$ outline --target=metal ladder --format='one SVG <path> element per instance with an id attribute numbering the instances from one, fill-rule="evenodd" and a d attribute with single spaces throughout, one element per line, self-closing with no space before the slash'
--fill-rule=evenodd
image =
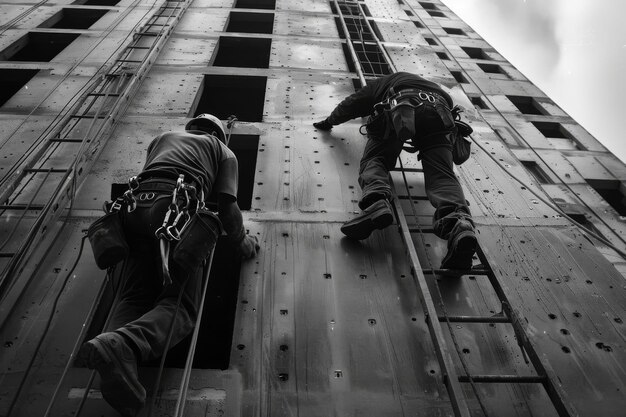
<path id="1" fill-rule="evenodd" d="M 132 41 L 122 49 L 116 59 L 82 88 L 80 96 L 75 96 L 68 104 L 68 109 L 54 120 L 39 137 L 36 142 L 0 181 L 0 221 L 14 225 L 9 235 L 0 242 L 0 259 L 4 266 L 0 273 L 0 300 L 4 298 L 9 290 L 15 285 L 22 268 L 35 247 L 34 243 L 42 240 L 51 224 L 56 221 L 69 203 L 71 208 L 75 192 L 87 175 L 140 85 L 175 26 L 188 6 L 188 1 L 165 1 L 140 29 L 134 33 Z M 25 226 L 28 231 L 16 246 L 12 238 L 18 229 Z M 38 201 L 39 191 L 52 188 L 54 192 L 44 201 Z M 54 162 L 55 156 L 64 161 L 72 160 L 66 166 L 58 167 Z M 4 250 L 10 244 L 16 249 Z"/>
<path id="2" fill-rule="evenodd" d="M 0 298 L 9 313 L 0 320 L 0 329 L 4 325 L 25 284 L 31 278 L 20 274 L 51 227 L 63 214 L 67 206 L 66 219 L 70 215 L 76 191 L 85 179 L 140 86 L 144 78 L 190 3 L 188 0 L 166 0 L 160 4 L 144 24 L 133 31 L 131 41 L 121 49 L 116 58 L 100 70 L 67 105 L 67 110 L 63 112 L 47 127 L 34 144 L 0 181 L 0 221 L 14 225 L 9 233 L 0 240 L 0 257 L 4 266 L 0 274 Z M 49 405 L 46 415 L 51 411 L 64 379 L 73 361 L 76 352 L 72 352 Z M 14 410 L 30 372 L 26 372 L 9 407 L 9 414 Z M 4 251 L 5 247 L 14 242 L 13 237 L 21 227 L 27 231 L 12 251 Z M 40 191 L 53 189 L 52 193 L 42 201 L 37 200 Z M 185 392 L 190 376 L 186 372 L 180 392 Z M 180 400 L 177 405 L 177 415 L 183 415 L 184 401 Z M 60 167 L 54 165 L 55 157 L 68 164 Z M 189 356 L 193 362 L 193 350 Z M 30 366 L 36 356 L 35 351 Z"/>
<path id="3" fill-rule="evenodd" d="M 542 384 L 558 415 L 562 417 L 577 416 L 576 412 L 566 398 L 566 394 L 556 382 L 557 379 L 549 365 L 541 360 L 525 331 L 522 319 L 508 300 L 504 291 L 496 276 L 488 265 L 486 258 L 479 247 L 478 255 L 482 265 L 467 271 L 459 271 L 423 268 L 420 263 L 412 233 L 418 233 L 422 236 L 433 230 L 419 226 L 419 220 L 414 205 L 415 196 L 411 196 L 406 173 L 423 174 L 421 169 L 404 168 L 400 159 L 400 167 L 393 170 L 402 173 L 405 191 L 411 206 L 417 227 L 411 228 L 398 198 L 394 198 L 393 205 L 397 216 L 399 230 L 407 249 L 411 269 L 418 291 L 437 358 L 444 377 L 443 382 L 446 386 L 454 413 L 458 417 L 467 417 L 471 415 L 461 384 L 470 383 L 483 412 L 486 416 L 486 410 L 475 388 L 475 383 L 537 383 Z M 471 375 L 459 350 L 451 323 L 507 324 L 512 326 L 516 338 L 526 362 L 533 365 L 536 375 L 523 376 L 517 375 Z M 363 10 L 362 2 L 341 0 L 333 0 L 331 4 L 338 15 L 349 52 L 362 85 L 365 85 L 365 77 L 379 77 L 396 71 L 395 67 Z M 435 279 L 435 275 L 452 275 L 461 278 L 468 275 L 488 277 L 502 307 L 502 311 L 492 316 L 448 316 L 438 285 L 435 295 L 429 289 L 426 278 L 427 274 Z M 465 375 L 458 375 L 452 357 L 452 349 L 447 343 L 441 322 L 446 324 Z M 436 304 L 443 310 L 443 315 L 437 312 Z M 439 302 L 433 299 L 434 295 L 438 296 Z"/>

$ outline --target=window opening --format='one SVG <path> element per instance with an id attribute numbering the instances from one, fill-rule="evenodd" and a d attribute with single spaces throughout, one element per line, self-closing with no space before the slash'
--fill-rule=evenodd
<path id="1" fill-rule="evenodd" d="M 486 104 L 482 99 L 482 98 L 476 96 L 470 98 L 471 101 L 474 106 L 479 109 L 489 109 L 489 108 Z"/>
<path id="2" fill-rule="evenodd" d="M 520 111 L 520 112 L 524 114 L 541 115 L 547 114 L 540 106 L 536 100 L 532 97 L 522 96 L 506 96 Z"/>
<path id="3" fill-rule="evenodd" d="M 38 70 L 16 69 L 0 69 L 0 106 L 4 105 L 5 103 L 21 89 L 38 73 Z"/>
<path id="4" fill-rule="evenodd" d="M 451 35 L 459 35 L 464 36 L 468 35 L 461 29 L 457 28 L 447 28 L 445 27 L 443 28 L 445 32 Z"/>
<path id="5" fill-rule="evenodd" d="M 256 170 L 256 166 L 258 153 L 259 139 L 259 135 L 238 135 L 232 134 L 229 143 L 229 147 L 235 154 L 238 160 L 238 169 L 239 181 L 237 198 L 239 207 L 243 210 L 251 210 L 252 198 L 254 183 L 254 177 Z"/>
<path id="6" fill-rule="evenodd" d="M 469 83 L 469 82 L 462 72 L 458 71 L 450 71 L 451 74 L 455 79 L 458 83 Z"/>
<path id="7" fill-rule="evenodd" d="M 616 180 L 596 180 L 586 179 L 587 183 L 597 192 L 601 195 L 603 199 L 617 211 L 620 216 L 626 216 L 626 199 L 624 195 L 620 181 Z"/>
<path id="8" fill-rule="evenodd" d="M 359 41 L 361 40 L 366 41 L 374 41 L 374 37 L 369 29 L 365 20 L 360 17 L 355 18 L 351 17 L 344 17 L 344 21 L 349 34 L 351 39 Z M 337 27 L 341 38 L 345 40 L 345 34 L 341 23 L 341 19 L 337 17 L 335 21 Z M 372 22 L 372 26 L 376 32 L 378 28 Z"/>
<path id="9" fill-rule="evenodd" d="M 407 15 L 410 16 L 414 16 L 414 15 L 411 11 L 407 10 L 404 10 Z"/>
<path id="10" fill-rule="evenodd" d="M 433 38 L 428 37 L 424 37 L 424 38 L 428 44 L 433 46 L 438 45 L 437 41 Z"/>
<path id="11" fill-rule="evenodd" d="M 449 56 L 446 53 L 442 52 L 436 52 L 436 54 L 440 59 L 445 60 L 450 60 Z"/>
<path id="12" fill-rule="evenodd" d="M 235 6 L 235 8 L 260 9 L 275 9 L 275 0 L 237 0 Z"/>
<path id="13" fill-rule="evenodd" d="M 386 75 L 392 73 L 389 65 L 386 61 L 385 57 L 376 44 L 364 44 L 355 42 L 353 44 L 357 57 L 358 58 L 365 76 L 374 75 Z"/>
<path id="14" fill-rule="evenodd" d="M 354 61 L 350 52 L 349 47 L 346 43 L 342 43 L 342 48 L 346 61 L 346 62 L 349 72 L 356 72 L 355 62 Z"/>
<path id="15" fill-rule="evenodd" d="M 64 8 L 38 26 L 42 28 L 73 29 L 86 29 L 90 27 L 104 15 L 108 12 L 108 10 L 96 9 L 84 9 Z"/>
<path id="16" fill-rule="evenodd" d="M 554 183 L 551 179 L 539 165 L 534 161 L 525 161 L 521 161 L 522 164 L 536 181 L 540 184 L 552 184 Z"/>
<path id="17" fill-rule="evenodd" d="M 78 0 L 71 3 L 73 4 L 82 5 L 103 6 L 113 6 L 117 5 L 120 1 L 121 0 Z"/>
<path id="18" fill-rule="evenodd" d="M 204 80 L 196 97 L 196 101 L 190 112 L 190 117 L 203 113 L 210 113 L 223 120 L 234 114 L 241 121 L 262 122 L 267 77 L 254 76 L 217 75 L 205 75 Z"/>
<path id="19" fill-rule="evenodd" d="M 364 14 L 368 17 L 372 17 L 372 15 L 367 5 L 363 4 L 361 6 Z"/>
<path id="20" fill-rule="evenodd" d="M 508 75 L 503 69 L 501 66 L 494 64 L 480 64 L 479 62 L 478 67 L 481 69 L 486 73 L 493 74 L 499 74 Z"/>
<path id="21" fill-rule="evenodd" d="M 435 4 L 426 2 L 418 2 L 422 7 L 423 8 L 427 10 L 439 10 L 439 9 Z"/>
<path id="22" fill-rule="evenodd" d="M 259 13 L 237 12 L 234 11 L 230 12 L 229 19 L 226 29 L 226 32 L 254 33 L 267 34 L 273 34 L 274 13 Z"/>
<path id="23" fill-rule="evenodd" d="M 484 50 L 485 49 L 473 47 L 461 47 L 461 48 L 470 58 L 475 59 L 486 60 L 490 59 L 489 57 Z"/>
<path id="24" fill-rule="evenodd" d="M 362 87 L 360 79 L 356 78 L 358 79 L 352 79 L 353 87 L 355 91 L 355 92 L 361 89 Z"/>
<path id="25" fill-rule="evenodd" d="M 227 67 L 264 68 L 268 68 L 269 64 L 271 47 L 271 39 L 259 38 L 225 37 L 220 37 L 216 55 L 212 66 Z"/>
<path id="26" fill-rule="evenodd" d="M 445 18 L 446 16 L 443 12 L 439 11 L 431 10 L 425 10 L 433 17 L 441 17 Z"/>
<path id="27" fill-rule="evenodd" d="M 573 139 L 573 137 L 564 129 L 560 123 L 554 122 L 531 122 L 545 137 L 550 138 L 558 138 Z"/>
<path id="28" fill-rule="evenodd" d="M 413 21 L 413 23 L 416 27 L 421 29 L 426 27 L 422 24 L 423 23 L 417 21 Z"/>
<path id="29" fill-rule="evenodd" d="M 15 61 L 47 62 L 51 60 L 77 38 L 80 34 L 58 33 L 48 33 L 30 32 L 19 39 L 0 53 L 0 60 Z"/>

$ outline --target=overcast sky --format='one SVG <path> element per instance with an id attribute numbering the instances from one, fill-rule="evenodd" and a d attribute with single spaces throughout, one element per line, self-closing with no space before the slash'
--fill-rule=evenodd
<path id="1" fill-rule="evenodd" d="M 622 0 L 441 0 L 529 79 L 549 96 L 573 118 L 623 161 L 626 161 L 626 117 L 625 111 L 626 86 L 626 1 Z"/>

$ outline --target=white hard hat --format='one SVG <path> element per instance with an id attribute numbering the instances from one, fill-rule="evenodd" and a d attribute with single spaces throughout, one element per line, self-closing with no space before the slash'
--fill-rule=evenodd
<path id="1" fill-rule="evenodd" d="M 222 123 L 216 116 L 207 113 L 203 113 L 190 120 L 185 127 L 186 130 L 199 130 L 211 134 L 216 134 L 216 135 L 220 141 L 225 143 L 226 137 L 226 133 Z"/>

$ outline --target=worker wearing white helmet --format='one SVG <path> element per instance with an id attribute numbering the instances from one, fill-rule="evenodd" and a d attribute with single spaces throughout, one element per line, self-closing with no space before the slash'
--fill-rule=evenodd
<path id="1" fill-rule="evenodd" d="M 146 163 L 125 198 L 131 202 L 120 201 L 119 220 L 128 249 L 124 254 L 122 273 L 122 290 L 119 302 L 106 332 L 85 343 L 79 352 L 79 356 L 89 368 L 98 370 L 101 378 L 101 391 L 106 401 L 124 416 L 135 416 L 145 404 L 146 392 L 137 376 L 137 363 L 161 357 L 168 347 L 168 334 L 171 328 L 171 348 L 192 332 L 196 322 L 204 274 L 202 264 L 213 248 L 220 233 L 224 230 L 234 250 L 244 258 L 254 257 L 259 249 L 257 238 L 246 234 L 237 200 L 238 176 L 238 164 L 235 155 L 226 145 L 226 133 L 221 121 L 213 115 L 201 114 L 188 122 L 184 131 L 165 132 L 156 138 L 148 145 Z M 106 268 L 122 259 L 106 257 L 112 253 L 98 247 L 97 235 L 109 231 L 101 229 L 89 234 L 98 266 Z M 218 215 L 203 209 L 204 201 L 211 195 L 217 197 Z M 189 224 L 182 225 L 174 220 L 189 207 Z M 193 224 L 200 225 L 195 232 L 184 232 L 193 228 Z M 172 208 L 173 197 L 181 206 Z"/>

